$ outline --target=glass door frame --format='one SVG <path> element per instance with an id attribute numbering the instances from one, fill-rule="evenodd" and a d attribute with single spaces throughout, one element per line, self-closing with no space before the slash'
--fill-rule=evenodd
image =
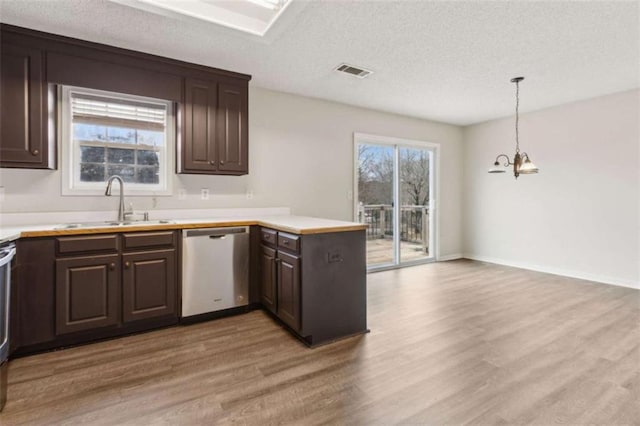
<path id="1" fill-rule="evenodd" d="M 359 196 L 358 191 L 358 174 L 359 156 L 358 147 L 363 144 L 393 147 L 394 151 L 393 192 L 393 254 L 394 260 L 390 263 L 380 264 L 373 266 L 367 265 L 367 271 L 371 272 L 398 268 L 433 262 L 439 257 L 439 243 L 439 174 L 440 144 L 424 141 L 368 134 L 355 132 L 353 136 L 353 213 L 354 221 L 358 221 Z M 400 148 L 415 148 L 430 151 L 429 196 L 429 202 L 428 206 L 429 212 L 429 239 L 428 243 L 429 251 L 429 256 L 424 258 L 406 261 L 402 261 L 401 255 L 400 212 L 401 205 L 400 200 L 400 184 L 399 171 L 400 161 L 399 154 Z"/>

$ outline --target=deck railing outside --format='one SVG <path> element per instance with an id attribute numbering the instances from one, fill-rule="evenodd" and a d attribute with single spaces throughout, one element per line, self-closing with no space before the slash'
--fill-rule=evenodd
<path id="1" fill-rule="evenodd" d="M 404 242 L 409 242 L 422 244 L 423 250 L 428 252 L 429 230 L 429 211 L 427 206 L 406 205 L 400 207 L 400 240 Z M 393 235 L 393 206 L 380 204 L 378 205 L 360 205 L 358 212 L 358 221 L 368 225 L 367 232 L 367 239 L 391 239 Z"/>

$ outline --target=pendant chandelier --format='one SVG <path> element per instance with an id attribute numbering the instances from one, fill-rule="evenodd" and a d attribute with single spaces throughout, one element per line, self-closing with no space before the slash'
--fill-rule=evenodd
<path id="1" fill-rule="evenodd" d="M 538 173 L 538 169 L 531 161 L 529 155 L 525 152 L 520 153 L 519 140 L 519 133 L 518 129 L 519 119 L 519 84 L 525 77 L 516 77 L 511 79 L 511 82 L 516 83 L 516 115 L 515 124 L 516 146 L 516 151 L 512 161 L 506 154 L 501 154 L 497 156 L 493 167 L 487 172 L 492 173 L 505 173 L 508 166 L 513 166 L 514 175 L 516 180 L 520 174 L 531 174 Z M 500 159 L 504 158 L 504 162 L 501 166 Z"/>

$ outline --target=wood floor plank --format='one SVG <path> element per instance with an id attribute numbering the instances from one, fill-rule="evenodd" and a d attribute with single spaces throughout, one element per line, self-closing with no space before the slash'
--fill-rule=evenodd
<path id="1" fill-rule="evenodd" d="M 587 424 L 640 425 L 640 291 L 473 261 L 454 261 L 368 274 L 368 323 L 371 333 L 309 350 L 262 311 L 183 327 L 175 327 L 10 361 L 8 403 L 0 417 L 0 425 L 75 425 L 348 424 Z"/>

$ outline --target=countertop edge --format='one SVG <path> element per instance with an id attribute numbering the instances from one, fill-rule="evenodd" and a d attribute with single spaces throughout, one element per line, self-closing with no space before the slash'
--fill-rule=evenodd
<path id="1" fill-rule="evenodd" d="M 278 230 L 279 231 L 302 235 L 356 231 L 368 229 L 366 224 L 331 225 L 327 226 L 312 227 L 301 229 L 293 227 L 262 220 L 242 219 L 223 221 L 211 222 L 201 222 L 178 224 L 130 225 L 132 226 L 127 226 L 61 229 L 34 230 L 22 231 L 4 239 L 3 242 L 13 241 L 19 238 L 30 238 L 90 234 L 119 233 L 148 231 L 175 230 L 205 228 L 213 228 L 229 226 L 262 226 Z"/>

